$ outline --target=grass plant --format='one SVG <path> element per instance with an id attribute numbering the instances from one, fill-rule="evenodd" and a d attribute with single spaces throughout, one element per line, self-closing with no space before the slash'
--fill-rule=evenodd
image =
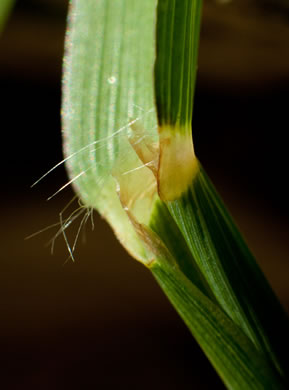
<path id="1" fill-rule="evenodd" d="M 285 389 L 288 385 L 288 318 L 195 154 L 192 136 L 192 123 L 194 92 L 196 79 L 202 0 L 147 0 L 142 2 L 133 0 L 71 0 L 69 13 L 64 64 L 62 113 L 65 162 L 71 181 L 80 200 L 87 208 L 95 208 L 110 224 L 119 240 L 131 255 L 147 267 L 184 321 L 227 387 L 234 390 L 255 389 Z M 0 31 L 1 33 L 14 0 L 0 0 Z"/>
<path id="2" fill-rule="evenodd" d="M 142 2 L 133 0 L 71 0 L 64 58 L 63 101 L 62 111 L 64 150 L 67 170 L 76 192 L 83 204 L 96 209 L 104 216 L 125 248 L 150 270 L 229 389 L 285 389 L 287 383 L 288 321 L 285 313 L 195 154 L 192 137 L 193 101 L 197 70 L 197 64 L 202 0 L 147 0 Z"/>

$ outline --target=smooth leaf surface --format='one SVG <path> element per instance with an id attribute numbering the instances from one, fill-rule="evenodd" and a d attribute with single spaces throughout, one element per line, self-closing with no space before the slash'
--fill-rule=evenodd
<path id="1" fill-rule="evenodd" d="M 216 300 L 220 306 L 228 315 L 247 335 L 267 358 L 283 375 L 287 372 L 288 322 L 285 314 L 219 197 L 200 164 L 198 163 L 192 173 L 191 180 L 177 200 L 160 196 L 168 205 L 159 203 L 158 208 L 152 216 L 150 227 L 159 235 L 176 258 L 179 265 L 187 277 L 206 294 Z M 155 71 L 155 88 L 159 123 L 165 130 L 163 145 L 160 133 L 160 168 L 164 159 L 165 161 L 163 170 L 167 180 L 167 171 L 174 171 L 166 182 L 166 187 L 175 188 L 182 173 L 173 152 L 181 156 L 183 166 L 193 166 L 196 159 L 192 153 L 190 161 L 185 159 L 191 136 L 191 120 L 193 105 L 193 94 L 195 85 L 201 12 L 201 0 L 179 1 L 160 0 L 158 4 L 157 33 L 157 51 Z M 182 242 L 176 229 L 168 228 L 167 207 L 187 244 L 182 244 L 182 251 L 175 245 L 171 245 L 172 241 Z M 181 144 L 173 143 L 173 134 L 186 132 L 188 136 L 185 142 L 181 137 Z M 186 252 L 187 247 L 191 253 L 191 258 Z M 174 150 L 169 149 L 174 144 Z"/>
<path id="2" fill-rule="evenodd" d="M 212 300 L 216 302 L 214 295 L 210 287 L 198 266 L 179 228 L 169 211 L 165 203 L 160 201 L 155 202 L 149 225 L 153 232 L 155 232 L 162 241 L 170 253 L 174 258 L 183 274 L 197 287 L 207 296 Z"/>
<path id="3" fill-rule="evenodd" d="M 158 112 L 158 117 L 160 125 L 169 124 L 173 125 L 177 124 L 181 126 L 191 122 L 193 105 L 193 99 L 197 68 L 202 1 L 200 0 L 159 0 L 157 11 L 157 45 L 156 49 L 157 53 L 155 69 L 155 85 L 156 101 Z"/>
<path id="4" fill-rule="evenodd" d="M 182 1 L 172 0 L 159 0 L 157 10 L 156 35 L 155 89 L 156 100 L 159 128 L 159 150 L 158 171 L 157 175 L 159 196 L 164 201 L 171 201 L 176 199 L 184 193 L 190 184 L 198 169 L 193 145 L 191 128 L 193 104 L 193 98 L 196 76 L 202 0 L 186 0 Z"/>
<path id="5" fill-rule="evenodd" d="M 287 373 L 288 333 L 288 321 L 287 316 L 278 301 L 248 248 L 202 167 L 200 172 L 187 193 L 180 199 L 167 205 L 171 214 L 182 232 L 190 251 L 203 275 L 211 288 L 219 304 L 228 315 L 251 339 L 260 351 L 267 355 L 268 361 L 272 361 L 277 369 L 282 371 L 283 375 Z"/>
<path id="6" fill-rule="evenodd" d="M 251 341 L 240 329 L 218 306 L 213 303 L 180 272 L 178 268 L 172 266 L 163 259 L 159 259 L 158 263 L 154 264 L 150 269 L 182 318 L 198 342 L 228 388 L 236 390 L 253 389 L 267 390 L 272 389 L 280 389 L 284 388 L 275 372 L 266 361 L 263 356 L 255 347 Z"/>

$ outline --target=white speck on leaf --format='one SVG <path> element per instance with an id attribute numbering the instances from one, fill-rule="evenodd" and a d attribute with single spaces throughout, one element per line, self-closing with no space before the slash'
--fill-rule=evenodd
<path id="1" fill-rule="evenodd" d="M 107 79 L 107 80 L 109 84 L 113 84 L 118 80 L 113 76 L 112 76 Z"/>

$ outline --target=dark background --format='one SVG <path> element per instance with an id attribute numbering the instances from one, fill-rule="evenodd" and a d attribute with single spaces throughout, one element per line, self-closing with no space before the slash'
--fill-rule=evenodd
<path id="1" fill-rule="evenodd" d="M 129 257 L 118 243 L 107 225 L 95 214 L 93 232 L 89 221 L 85 228 L 86 234 L 80 237 L 76 252 L 76 262 L 66 261 L 68 254 L 63 237 L 57 238 L 53 257 L 45 244 L 58 232 L 56 226 L 26 241 L 27 236 L 57 222 L 59 213 L 72 197 L 72 191 L 67 189 L 50 201 L 45 200 L 67 181 L 64 169 L 60 167 L 32 190 L 29 185 L 62 159 L 60 126 L 61 70 L 67 0 L 19 0 L 0 39 L 1 137 L 1 184 L 0 341 L 0 363 L 1 379 L 5 389 L 44 389 L 93 388 L 183 389 L 187 384 L 196 389 L 224 388 L 221 382 L 147 270 Z M 195 148 L 200 159 L 225 200 L 265 273 L 285 307 L 289 310 L 288 255 L 288 148 L 287 144 L 289 75 L 289 20 L 286 8 L 270 6 L 271 1 L 244 1 L 225 2 L 208 0 L 205 4 L 200 49 L 199 72 L 193 126 Z M 78 227 L 77 222 L 69 234 L 71 241 Z"/>

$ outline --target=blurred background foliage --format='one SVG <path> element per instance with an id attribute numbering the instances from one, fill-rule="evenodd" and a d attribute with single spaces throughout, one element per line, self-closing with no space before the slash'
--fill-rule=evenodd
<path id="1" fill-rule="evenodd" d="M 49 175 L 47 179 L 32 190 L 30 185 L 61 159 L 60 107 L 61 71 L 67 4 L 67 0 L 18 0 L 0 41 L 0 65 L 2 148 L 0 297 L 1 317 L 1 364 L 7 389 L 56 389 L 97 386 L 108 388 L 123 384 L 127 388 L 181 388 L 194 380 L 197 389 L 223 388 L 222 384 L 185 327 L 147 271 L 126 254 L 104 222 L 95 214 L 93 232 L 90 221 L 79 238 L 75 263 L 66 260 L 68 255 L 63 238 L 57 239 L 53 257 L 45 245 L 56 233 L 57 227 L 25 241 L 24 237 L 58 221 L 59 213 L 74 195 L 69 188 L 49 202 L 44 201 L 68 180 L 63 167 Z M 264 271 L 285 307 L 289 310 L 289 272 L 287 157 L 288 100 L 289 84 L 289 1 L 251 0 L 205 0 L 200 49 L 199 68 L 193 124 L 193 132 L 197 154 L 224 198 Z M 81 220 L 70 228 L 68 235 L 72 242 Z M 183 358 L 176 362 L 175 353 Z"/>

